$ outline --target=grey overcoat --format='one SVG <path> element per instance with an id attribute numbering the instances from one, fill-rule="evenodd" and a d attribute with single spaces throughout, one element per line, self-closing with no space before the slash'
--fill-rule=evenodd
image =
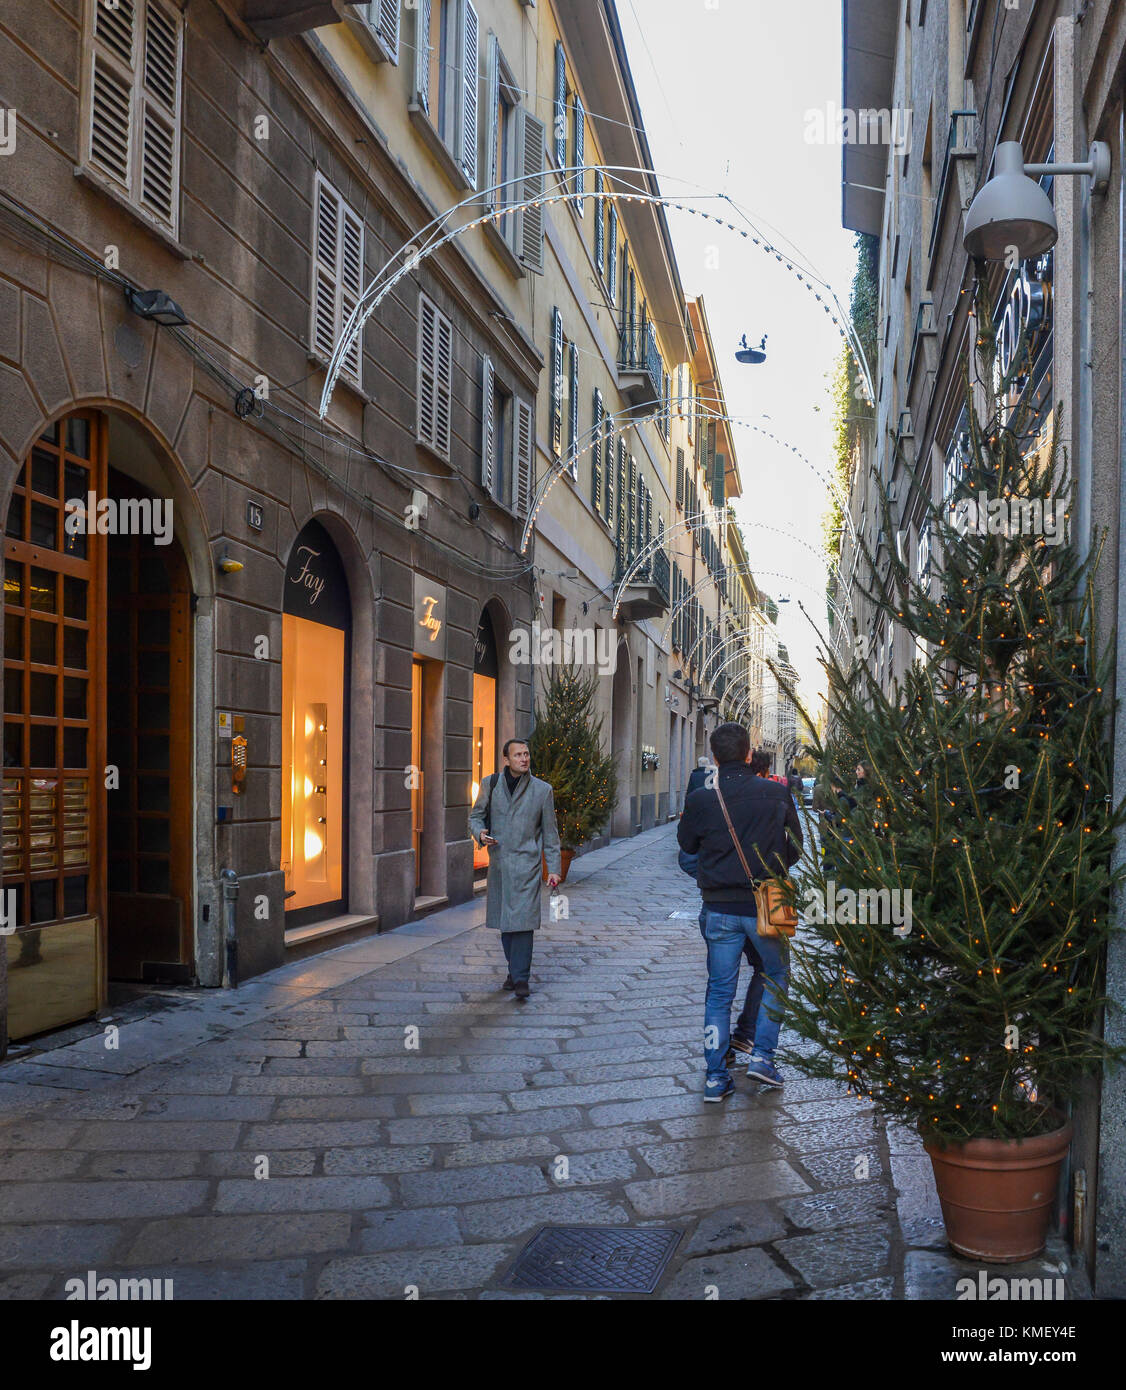
<path id="1" fill-rule="evenodd" d="M 534 931 L 540 924 L 540 902 L 542 875 L 541 857 L 545 857 L 549 874 L 561 872 L 560 846 L 551 785 L 529 774 L 521 778 L 511 797 L 502 768 L 492 791 L 491 832 L 500 844 L 490 847 L 486 926 L 506 932 Z M 485 830 L 485 811 L 490 799 L 490 778 L 484 780 L 469 819 L 470 832 L 479 841 Z"/>

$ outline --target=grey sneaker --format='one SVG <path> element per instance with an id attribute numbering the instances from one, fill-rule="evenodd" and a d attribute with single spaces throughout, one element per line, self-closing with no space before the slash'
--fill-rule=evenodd
<path id="1" fill-rule="evenodd" d="M 707 1102 L 720 1102 L 735 1091 L 735 1085 L 733 1080 L 729 1078 L 725 1082 L 718 1078 L 709 1078 L 705 1084 L 703 1100 Z"/>

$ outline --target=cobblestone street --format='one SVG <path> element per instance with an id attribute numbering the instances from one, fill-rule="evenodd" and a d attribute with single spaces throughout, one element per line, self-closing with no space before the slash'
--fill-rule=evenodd
<path id="1" fill-rule="evenodd" d="M 784 1092 L 766 1092 L 737 1072 L 738 1092 L 721 1107 L 702 1104 L 701 1024 L 705 973 L 694 885 L 676 868 L 674 830 L 667 826 L 576 860 L 566 887 L 571 915 L 538 932 L 530 1001 L 522 1005 L 500 989 L 504 972 L 499 940 L 482 926 L 483 900 L 280 970 L 233 993 L 192 992 L 121 1023 L 117 1048 L 106 1047 L 105 1018 L 65 1046 L 25 1051 L 0 1069 L 0 1286 L 8 1297 L 62 1297 L 65 1279 L 82 1275 L 174 1278 L 175 1298 L 389 1298 L 419 1297 L 542 1298 L 502 1287 L 501 1280 L 538 1226 L 672 1227 L 683 1233 L 656 1297 L 741 1299 L 951 1297 L 955 1275 L 972 1269 L 946 1254 L 927 1161 L 911 1137 L 891 1140 L 862 1103 L 788 1069 Z"/>

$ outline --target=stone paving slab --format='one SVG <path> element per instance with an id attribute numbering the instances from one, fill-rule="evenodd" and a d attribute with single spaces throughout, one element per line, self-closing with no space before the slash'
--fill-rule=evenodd
<path id="1" fill-rule="evenodd" d="M 781 1093 L 736 1074 L 736 1093 L 720 1107 L 701 1102 L 704 959 L 695 920 L 696 890 L 676 866 L 673 827 L 667 826 L 580 857 L 568 877 L 569 919 L 544 923 L 536 937 L 531 999 L 521 1004 L 499 988 L 505 971 L 496 934 L 484 928 L 482 898 L 395 931 L 299 961 L 233 992 L 181 991 L 153 995 L 151 1017 L 122 1016 L 116 1051 L 104 1048 L 103 1021 L 64 1033 L 0 1068 L 0 1298 L 59 1298 L 67 1276 L 91 1270 L 135 1277 L 174 1277 L 177 1298 L 312 1299 L 429 1298 L 552 1301 L 582 1296 L 505 1288 L 501 1281 L 524 1245 L 542 1226 L 671 1227 L 683 1233 L 656 1297 L 693 1300 L 950 1298 L 967 1264 L 946 1250 L 928 1163 L 914 1134 L 881 1124 L 837 1083 L 807 1078 L 788 1063 Z M 409 1025 L 420 1027 L 418 1049 L 406 1045 Z"/>

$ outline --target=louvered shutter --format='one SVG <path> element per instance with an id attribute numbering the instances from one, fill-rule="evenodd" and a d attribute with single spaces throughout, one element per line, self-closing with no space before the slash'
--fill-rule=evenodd
<path id="1" fill-rule="evenodd" d="M 541 274 L 544 267 L 544 212 L 542 204 L 545 186 L 544 152 L 545 148 L 545 125 L 521 106 L 518 110 L 517 139 L 517 155 L 521 184 L 521 208 L 518 243 L 522 265 Z"/>
<path id="2" fill-rule="evenodd" d="M 398 64 L 400 0 L 370 0 L 366 7 L 368 22 L 378 41 L 378 46 L 383 56 L 392 63 Z"/>
<path id="3" fill-rule="evenodd" d="M 482 367 L 482 431 L 481 454 L 481 485 L 487 493 L 492 493 L 494 483 L 495 467 L 496 432 L 494 410 L 494 370 L 489 356 L 484 356 Z"/>
<path id="4" fill-rule="evenodd" d="M 337 280 L 340 215 L 339 199 L 334 189 L 318 176 L 315 186 L 312 309 L 311 341 L 315 354 L 326 362 L 331 358 L 336 340 L 337 318 Z"/>
<path id="5" fill-rule="evenodd" d="M 486 143 L 483 208 L 487 211 L 491 211 L 510 199 L 495 190 L 499 180 L 498 166 L 499 156 L 500 81 L 499 43 L 495 34 L 489 33 L 487 48 L 485 98 L 486 104 Z"/>
<path id="6" fill-rule="evenodd" d="M 604 186 L 604 180 L 601 170 L 596 168 L 594 177 L 595 205 L 594 236 L 594 250 L 596 267 L 600 275 L 605 276 L 605 233 L 604 210 L 601 196 Z"/>
<path id="7" fill-rule="evenodd" d="M 611 305 L 616 301 L 617 287 L 618 212 L 615 205 L 611 203 L 609 211 L 609 235 L 607 251 L 608 261 L 608 281 L 607 285 Z"/>
<path id="8" fill-rule="evenodd" d="M 527 516 L 531 506 L 533 486 L 534 415 L 531 406 L 517 397 L 514 403 L 513 457 L 513 508 L 520 516 Z"/>
<path id="9" fill-rule="evenodd" d="M 479 23 L 477 11 L 470 0 L 463 0 L 460 88 L 460 165 L 472 188 L 476 188 L 478 179 L 478 92 L 479 70 Z"/>
<path id="10" fill-rule="evenodd" d="M 141 86 L 139 199 L 142 205 L 168 227 L 174 228 L 177 220 L 181 85 L 180 78 L 181 19 L 179 14 L 152 0 L 148 0 L 145 13 L 143 82 Z"/>
<path id="11" fill-rule="evenodd" d="M 574 190 L 579 196 L 575 202 L 576 211 L 581 218 L 585 214 L 584 199 L 586 185 L 585 176 L 585 108 L 580 98 L 576 95 L 573 107 L 574 129 L 574 164 L 578 167 L 573 182 Z"/>
<path id="12" fill-rule="evenodd" d="M 338 316 L 336 330 L 338 336 L 342 333 L 363 292 L 364 225 L 348 205 L 342 202 L 341 206 Z M 357 386 L 361 384 L 362 368 L 362 334 L 357 334 L 342 364 L 342 372 L 352 378 Z"/>
<path id="13" fill-rule="evenodd" d="M 632 561 L 636 554 L 637 536 L 637 467 L 636 456 L 631 454 L 628 461 L 627 508 L 627 551 L 628 557 Z"/>
<path id="14" fill-rule="evenodd" d="M 644 539 L 645 545 L 648 546 L 652 543 L 653 536 L 652 529 L 652 494 L 647 484 L 645 490 L 645 506 Z"/>
<path id="15" fill-rule="evenodd" d="M 713 502 L 718 507 L 725 506 L 725 481 L 726 459 L 723 454 L 717 453 L 715 457 L 713 475 Z"/>
<path id="16" fill-rule="evenodd" d="M 562 449 L 562 376 L 563 338 L 561 313 L 558 307 L 553 307 L 551 323 L 549 447 L 554 457 L 560 457 Z"/>
<path id="17" fill-rule="evenodd" d="M 566 165 L 566 63 L 563 43 L 557 40 L 555 46 L 554 128 L 553 133 L 555 158 L 558 168 L 563 169 Z"/>
<path id="18" fill-rule="evenodd" d="M 593 395 L 591 465 L 591 503 L 596 512 L 601 512 L 603 507 L 602 464 L 603 406 L 603 398 L 600 390 L 596 388 Z"/>
<path id="19" fill-rule="evenodd" d="M 451 447 L 453 341 L 452 322 L 439 312 L 437 316 L 435 421 L 435 448 L 444 458 L 449 459 Z"/>
<path id="20" fill-rule="evenodd" d="M 102 4 L 94 4 L 95 23 L 92 50 L 91 118 L 88 161 L 128 191 L 131 185 L 133 126 L 133 93 L 137 60 L 135 51 L 138 33 L 138 14 L 134 0 L 122 0 L 117 10 L 109 10 Z"/>
<path id="21" fill-rule="evenodd" d="M 437 343 L 437 308 L 424 296 L 420 294 L 419 307 L 418 373 L 417 407 L 418 421 L 417 432 L 419 440 L 433 446 L 435 437 L 436 357 Z"/>
<path id="22" fill-rule="evenodd" d="M 676 504 L 678 508 L 683 508 L 685 487 L 685 457 L 683 448 L 677 447 L 677 456 L 676 495 Z"/>
<path id="23" fill-rule="evenodd" d="M 570 471 L 573 478 L 578 479 L 578 460 L 577 456 L 579 419 L 578 397 L 579 355 L 577 346 L 572 341 L 570 345 L 569 362 L 569 437 Z"/>
<path id="24" fill-rule="evenodd" d="M 614 520 L 615 480 L 615 437 L 613 421 L 608 418 L 606 422 L 606 444 L 604 458 L 604 516 L 608 525 L 613 526 Z"/>
<path id="25" fill-rule="evenodd" d="M 628 532 L 628 514 L 630 510 L 628 487 L 628 467 L 625 441 L 619 433 L 618 442 L 618 463 L 617 482 L 618 486 L 617 513 L 618 523 L 617 530 L 619 554 L 624 562 L 626 556 Z"/>
<path id="26" fill-rule="evenodd" d="M 415 36 L 415 96 L 418 105 L 429 115 L 430 111 L 430 52 L 431 0 L 417 0 Z"/>

